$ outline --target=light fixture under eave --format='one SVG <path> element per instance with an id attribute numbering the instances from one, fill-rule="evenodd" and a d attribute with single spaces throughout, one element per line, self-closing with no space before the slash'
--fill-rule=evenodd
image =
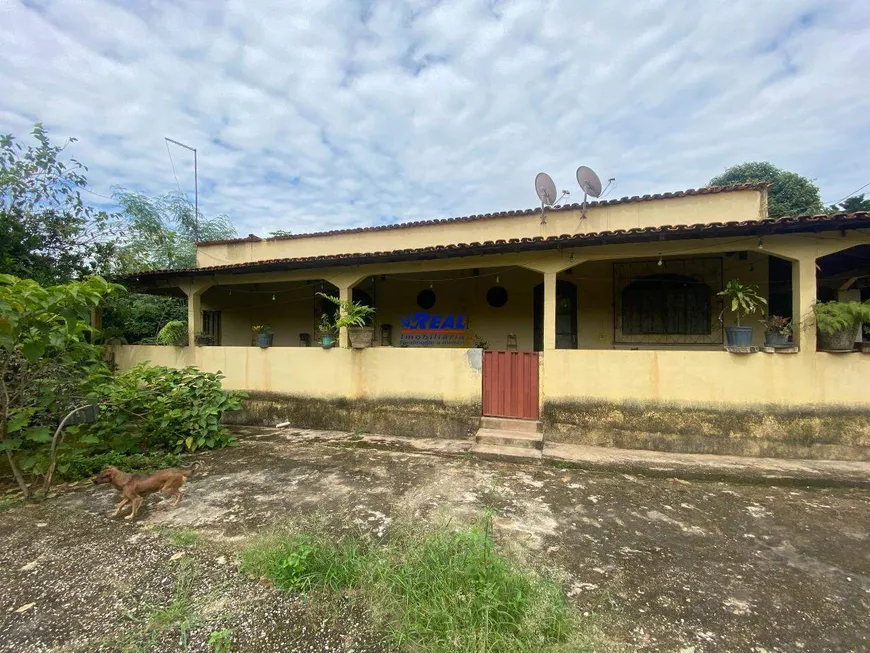
<path id="1" fill-rule="evenodd" d="M 657 266 L 662 267 L 663 265 L 663 260 L 661 255 L 660 254 L 657 264 Z"/>
<path id="2" fill-rule="evenodd" d="M 762 250 L 764 249 L 763 243 L 763 239 L 760 237 L 758 242 L 757 249 Z"/>
<path id="3" fill-rule="evenodd" d="M 500 277 L 498 273 L 496 276 L 496 282 L 497 284 L 500 283 Z"/>

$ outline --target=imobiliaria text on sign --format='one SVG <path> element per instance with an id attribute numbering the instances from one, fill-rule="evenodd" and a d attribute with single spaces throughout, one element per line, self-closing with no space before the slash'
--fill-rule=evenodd
<path id="1" fill-rule="evenodd" d="M 400 345 L 407 346 L 464 346 L 466 333 L 466 316 L 449 314 L 445 315 L 430 314 L 426 312 L 410 312 L 406 317 L 400 318 L 401 326 Z"/>

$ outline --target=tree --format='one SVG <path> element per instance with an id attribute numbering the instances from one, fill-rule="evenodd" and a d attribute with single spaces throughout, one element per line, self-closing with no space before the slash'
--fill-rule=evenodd
<path id="1" fill-rule="evenodd" d="M 193 205 L 183 194 L 175 192 L 154 198 L 148 197 L 141 193 L 119 189 L 113 194 L 120 207 L 120 219 L 125 228 L 125 236 L 119 244 L 116 265 L 119 271 L 126 273 L 152 269 L 169 269 L 194 267 L 196 263 L 196 242 L 234 238 L 237 233 L 226 215 L 207 218 L 199 211 L 198 219 Z"/>
<path id="2" fill-rule="evenodd" d="M 849 213 L 861 211 L 870 211 L 870 198 L 865 198 L 864 194 L 850 197 L 842 201 L 838 204 L 834 204 L 829 207 L 829 212 L 844 212 Z"/>
<path id="3" fill-rule="evenodd" d="M 44 283 L 57 283 L 100 270 L 111 257 L 114 248 L 108 235 L 113 232 L 111 215 L 95 210 L 83 202 L 80 191 L 86 187 L 85 167 L 74 158 L 64 158 L 64 150 L 76 140 L 71 138 L 62 146 L 53 145 L 42 125 L 37 122 L 31 133 L 37 144 L 25 147 L 10 135 L 0 135 L 0 272 L 35 279 Z"/>
<path id="4" fill-rule="evenodd" d="M 187 315 L 187 306 L 184 300 L 176 297 L 148 295 L 136 293 L 125 293 L 107 300 L 103 309 L 102 330 L 102 342 L 124 344 L 153 344 L 161 328 L 168 323 L 174 321 L 183 321 L 186 325 Z"/>
<path id="5" fill-rule="evenodd" d="M 119 219 L 125 235 L 117 243 L 113 269 L 116 274 L 127 274 L 150 269 L 166 269 L 194 267 L 196 263 L 196 240 L 216 240 L 234 237 L 237 233 L 226 215 L 208 218 L 200 212 L 197 220 L 194 206 L 182 193 L 170 193 L 153 199 L 141 193 L 118 189 L 113 196 L 120 206 Z M 103 325 L 105 337 L 132 343 L 152 341 L 168 322 L 187 320 L 186 302 L 178 298 L 131 294 L 118 297 L 108 303 L 104 316 Z"/>
<path id="6" fill-rule="evenodd" d="M 768 196 L 768 216 L 773 217 L 822 212 L 824 209 L 818 187 L 807 178 L 793 172 L 782 170 L 768 162 L 746 162 L 729 168 L 723 173 L 711 179 L 710 185 L 719 186 L 744 183 L 767 182 L 772 184 Z"/>
<path id="7" fill-rule="evenodd" d="M 86 336 L 91 333 L 90 311 L 121 288 L 96 277 L 54 286 L 44 287 L 32 280 L 24 280 L 8 275 L 0 275 L 0 450 L 4 451 L 14 477 L 26 499 L 31 495 L 21 471 L 45 472 L 49 465 L 44 450 L 61 418 L 83 401 L 94 385 L 103 382 L 112 372 L 97 347 Z"/>

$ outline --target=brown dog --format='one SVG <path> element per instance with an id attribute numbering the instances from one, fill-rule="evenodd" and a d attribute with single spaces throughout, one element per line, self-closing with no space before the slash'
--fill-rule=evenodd
<path id="1" fill-rule="evenodd" d="M 160 491 L 176 498 L 172 506 L 178 505 L 182 498 L 183 494 L 180 489 L 188 478 L 201 463 L 195 462 L 189 469 L 173 468 L 160 470 L 150 475 L 134 474 L 125 473 L 113 466 L 109 466 L 94 478 L 94 484 L 111 483 L 120 493 L 121 498 L 112 517 L 118 516 L 126 504 L 132 504 L 132 511 L 124 519 L 134 519 L 145 496 Z"/>

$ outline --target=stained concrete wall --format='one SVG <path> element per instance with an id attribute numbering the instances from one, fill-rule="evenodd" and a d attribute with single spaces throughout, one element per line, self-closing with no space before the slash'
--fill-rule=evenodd
<path id="1" fill-rule="evenodd" d="M 579 210 L 550 210 L 545 224 L 541 224 L 540 215 L 527 215 L 512 217 L 498 217 L 462 222 L 442 222 L 433 225 L 353 233 L 298 237 L 289 239 L 200 246 L 197 252 L 197 265 L 201 267 L 283 258 L 382 251 L 504 239 L 583 233 L 593 233 L 611 230 L 664 225 L 687 225 L 703 223 L 756 220 L 766 217 L 766 195 L 764 191 L 747 190 L 721 193 L 590 207 L 583 219 Z"/>
<path id="2" fill-rule="evenodd" d="M 125 370 L 139 362 L 148 361 L 153 364 L 179 367 L 194 365 L 206 371 L 221 372 L 225 375 L 224 386 L 229 389 L 269 392 L 323 399 L 412 399 L 462 403 L 481 403 L 481 351 L 474 349 L 373 348 L 364 350 L 308 348 L 210 347 L 169 347 L 136 345 L 115 347 L 115 359 L 119 369 Z"/>
<path id="3" fill-rule="evenodd" d="M 121 371 L 141 362 L 176 367 L 194 365 L 206 371 L 224 373 L 224 388 L 246 391 L 248 395 L 242 411 L 224 416 L 229 423 L 272 425 L 287 421 L 300 428 L 352 430 L 421 437 L 465 438 L 476 431 L 481 414 L 482 352 L 478 349 L 369 349 L 360 351 L 316 348 L 196 347 L 122 346 L 115 348 L 115 360 Z"/>
<path id="4" fill-rule="evenodd" d="M 589 445 L 640 448 L 691 453 L 709 453 L 797 458 L 820 458 L 870 460 L 870 398 L 865 387 L 870 370 L 870 355 L 816 353 L 735 355 L 720 351 L 556 351 L 543 354 L 541 395 L 547 440 Z"/>

